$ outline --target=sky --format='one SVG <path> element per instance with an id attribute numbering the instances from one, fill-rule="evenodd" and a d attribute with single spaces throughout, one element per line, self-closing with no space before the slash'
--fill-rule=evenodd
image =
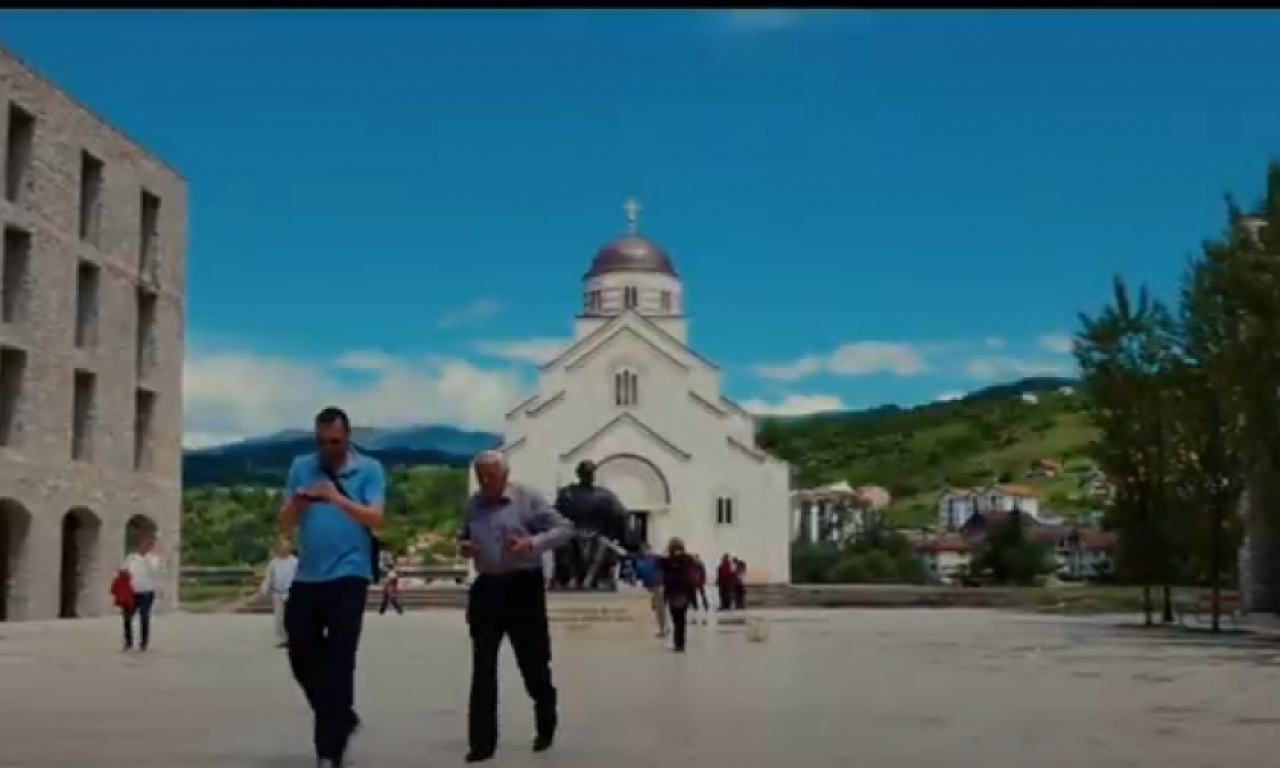
<path id="1" fill-rule="evenodd" d="M 1269 160 L 1280 155 L 1279 14 L 1239 12 L 919 12 L 730 10 L 666 12 L 2 12 L 0 40 L 175 168 L 190 182 L 185 429 L 191 446 L 300 426 L 323 404 L 342 404 L 361 423 L 389 426 L 428 422 L 498 430 L 504 412 L 535 386 L 536 368 L 564 344 L 581 303 L 581 276 L 598 248 L 625 229 L 624 200 L 640 200 L 639 230 L 668 249 L 684 282 L 691 346 L 720 365 L 726 394 L 761 414 L 927 402 L 1028 375 L 1073 373 L 1069 343 L 1080 314 L 1105 302 L 1116 272 L 1166 293 L 1202 240 L 1222 230 L 1224 193 L 1254 201 Z"/>

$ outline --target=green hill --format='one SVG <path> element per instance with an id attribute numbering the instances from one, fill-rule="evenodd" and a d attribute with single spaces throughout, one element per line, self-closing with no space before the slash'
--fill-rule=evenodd
<path id="1" fill-rule="evenodd" d="M 891 407 L 859 412 L 820 415 L 803 419 L 765 420 L 760 429 L 761 446 L 794 465 L 796 487 L 810 487 L 843 480 L 853 485 L 876 485 L 888 489 L 894 500 L 889 513 L 897 524 L 916 526 L 933 523 L 938 496 L 948 486 L 973 487 L 997 481 L 1035 487 L 1046 511 L 1069 516 L 1089 509 L 1096 503 L 1081 491 L 1081 481 L 1091 465 L 1088 449 L 1094 437 L 1081 394 L 1059 392 L 1076 382 L 1062 379 L 1028 379 L 980 391 L 958 401 L 933 403 L 909 409 Z M 1056 477 L 1028 477 L 1033 461 L 1047 458 L 1061 463 L 1063 472 Z M 1034 395 L 1036 403 L 1026 402 L 1023 395 Z"/>

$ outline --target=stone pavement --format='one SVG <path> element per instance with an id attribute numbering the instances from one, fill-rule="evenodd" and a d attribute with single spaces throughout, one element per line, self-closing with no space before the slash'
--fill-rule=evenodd
<path id="1" fill-rule="evenodd" d="M 503 702 L 504 742 L 494 766 L 638 768 L 652 766 L 868 768 L 1251 768 L 1274 764 L 1280 740 L 1280 647 L 1275 639 L 1142 632 L 1102 622 L 965 610 L 872 611 L 773 614 L 768 642 L 753 645 L 734 627 L 694 627 L 689 654 L 677 657 L 638 637 L 628 642 L 559 638 L 556 667 L 563 700 L 564 731 L 554 752 L 536 757 L 527 751 L 532 716 L 508 651 L 504 653 Z M 139 658 L 117 652 L 114 621 L 0 625 L 0 768 L 309 768 L 307 717 L 281 651 L 272 650 L 270 617 L 181 615 L 158 620 L 155 651 Z M 368 616 L 358 694 L 366 725 L 354 755 L 356 766 L 395 768 L 461 765 L 468 665 L 467 640 L 459 613 L 431 612 L 405 616 Z"/>

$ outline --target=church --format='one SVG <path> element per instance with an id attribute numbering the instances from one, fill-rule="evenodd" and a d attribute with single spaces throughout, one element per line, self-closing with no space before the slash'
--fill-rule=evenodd
<path id="1" fill-rule="evenodd" d="M 751 583 L 788 583 L 790 576 L 790 466 L 756 447 L 754 417 L 720 392 L 721 370 L 688 346 L 685 294 L 673 261 L 660 245 L 636 232 L 637 203 L 627 202 L 628 231 L 601 247 L 582 279 L 582 301 L 570 346 L 540 368 L 536 393 L 506 413 L 502 448 L 514 479 L 551 494 L 574 479 L 574 467 L 584 459 L 597 463 L 597 483 L 613 491 L 628 510 L 633 531 L 660 550 L 675 535 L 712 566 L 726 552 L 745 561 Z"/>

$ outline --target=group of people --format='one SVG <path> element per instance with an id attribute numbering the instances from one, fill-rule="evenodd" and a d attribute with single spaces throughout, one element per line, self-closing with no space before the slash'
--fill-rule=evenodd
<path id="1" fill-rule="evenodd" d="M 382 608 L 400 610 L 398 572 L 381 570 L 377 532 L 382 529 L 387 476 L 380 462 L 353 449 L 349 417 L 339 408 L 323 409 L 314 419 L 316 451 L 296 458 L 290 467 L 278 520 L 281 542 L 263 578 L 262 591 L 271 596 L 277 619 L 277 641 L 287 652 L 291 671 L 313 714 L 312 742 L 318 768 L 342 768 L 363 722 L 355 708 L 355 668 L 370 582 L 384 580 Z M 543 752 L 553 747 L 559 724 L 559 702 L 551 668 L 551 636 L 546 607 L 545 555 L 564 545 L 575 533 L 573 525 L 539 491 L 510 481 L 504 455 L 490 450 L 479 455 L 473 464 L 479 490 L 467 501 L 458 552 L 473 562 L 476 575 L 469 587 L 466 611 L 472 655 L 465 762 L 476 763 L 492 759 L 498 746 L 498 652 L 504 639 L 509 639 L 535 715 L 534 752 Z M 680 539 L 672 539 L 660 557 L 646 551 L 636 564 L 654 595 L 665 636 L 668 616 L 674 651 L 684 651 L 689 611 L 709 610 L 705 589 L 708 574 L 699 557 L 688 552 Z M 111 587 L 123 615 L 125 649 L 145 651 L 150 641 L 150 618 L 160 580 L 153 538 L 143 538 L 128 557 Z M 745 564 L 726 555 L 715 574 L 722 610 L 742 606 Z M 135 644 L 134 619 L 139 629 Z"/>
<path id="2" fill-rule="evenodd" d="M 707 569 L 700 555 L 688 552 L 682 540 L 673 537 L 662 554 L 656 553 L 645 543 L 632 563 L 634 578 L 648 589 L 660 639 L 672 635 L 672 648 L 677 652 L 685 652 L 689 614 L 701 612 L 708 617 L 711 608 L 706 591 Z M 745 561 L 724 554 L 716 570 L 716 585 L 719 595 L 718 607 L 720 611 L 740 610 L 745 607 Z"/>

